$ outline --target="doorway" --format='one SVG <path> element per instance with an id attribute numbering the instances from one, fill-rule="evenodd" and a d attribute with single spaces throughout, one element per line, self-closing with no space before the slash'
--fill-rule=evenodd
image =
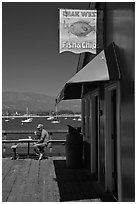
<path id="1" fill-rule="evenodd" d="M 118 130 L 118 122 L 119 114 L 118 110 L 119 106 L 118 93 L 118 88 L 116 84 L 114 84 L 105 88 L 105 159 L 105 165 L 106 173 L 105 171 L 106 183 L 106 190 L 109 190 L 113 195 L 117 200 L 118 198 L 118 137 L 119 139 Z"/>
<path id="2" fill-rule="evenodd" d="M 116 129 L 117 131 L 116 118 L 116 90 L 112 90 L 111 93 L 111 129 L 112 145 L 112 151 L 111 149 L 112 155 L 112 190 L 113 194 L 116 198 L 118 197 L 117 180 L 117 134 Z"/>

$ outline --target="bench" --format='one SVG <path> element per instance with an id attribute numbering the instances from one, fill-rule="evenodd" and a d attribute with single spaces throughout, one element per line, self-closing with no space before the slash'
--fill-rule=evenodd
<path id="1" fill-rule="evenodd" d="M 18 147 L 20 146 L 19 142 L 18 144 L 15 144 L 11 146 L 11 148 L 13 151 L 13 155 L 12 160 L 14 160 L 18 159 L 17 148 Z M 49 150 L 50 148 L 50 153 L 52 153 L 52 145 L 50 142 L 48 145 Z M 30 146 L 28 146 L 28 158 L 29 156 L 29 150 Z"/>
<path id="2" fill-rule="evenodd" d="M 13 155 L 12 159 L 14 160 L 18 159 L 17 148 L 22 146 L 19 144 L 22 143 L 28 143 L 28 150 L 27 155 L 29 159 L 30 155 L 30 143 L 32 143 L 36 142 L 36 140 L 24 139 L 20 139 L 16 141 L 14 139 L 14 142 L 16 142 L 16 144 L 14 143 L 15 144 L 11 146 L 11 148 L 13 151 Z M 53 144 L 56 145 L 58 144 L 65 145 L 66 140 L 54 140 L 50 139 L 48 142 L 48 146 L 47 146 L 49 149 L 50 154 L 52 155 L 52 150 Z M 3 144 L 4 142 L 6 143 L 10 143 L 12 142 L 13 144 L 13 139 L 12 141 L 7 140 L 5 141 L 4 139 Z"/>

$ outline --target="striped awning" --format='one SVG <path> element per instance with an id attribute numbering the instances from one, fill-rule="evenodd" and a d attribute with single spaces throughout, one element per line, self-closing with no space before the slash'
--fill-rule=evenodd
<path id="1" fill-rule="evenodd" d="M 104 82 L 112 80 L 119 80 L 120 78 L 120 71 L 118 62 L 115 49 L 114 42 L 107 47 L 107 48 L 103 50 L 92 60 L 82 69 L 77 73 L 68 81 L 67 81 L 65 85 L 59 94 L 56 99 L 56 103 L 58 103 L 62 100 L 78 99 L 82 98 L 83 93 L 84 89 L 84 84 L 90 84 L 94 86 L 96 83 L 98 86 L 99 82 Z"/>

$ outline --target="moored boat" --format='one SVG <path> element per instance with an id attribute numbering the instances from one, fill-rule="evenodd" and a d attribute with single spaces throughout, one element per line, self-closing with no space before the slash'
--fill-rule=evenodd
<path id="1" fill-rule="evenodd" d="M 28 113 L 28 106 L 26 109 L 26 115 L 27 119 L 21 121 L 22 126 L 24 123 L 31 123 L 33 119 L 32 117 L 31 119 Z"/>

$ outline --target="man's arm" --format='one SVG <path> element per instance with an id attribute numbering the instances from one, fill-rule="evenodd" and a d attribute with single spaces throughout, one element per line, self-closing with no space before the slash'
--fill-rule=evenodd
<path id="1" fill-rule="evenodd" d="M 49 139 L 49 135 L 47 131 L 46 130 L 42 130 L 41 135 L 41 137 L 39 141 L 37 142 L 39 143 L 43 143 L 44 141 L 46 144 Z"/>
<path id="2" fill-rule="evenodd" d="M 45 131 L 44 142 L 44 143 L 48 144 L 48 140 L 50 139 L 49 134 L 45 129 L 44 133 Z"/>

